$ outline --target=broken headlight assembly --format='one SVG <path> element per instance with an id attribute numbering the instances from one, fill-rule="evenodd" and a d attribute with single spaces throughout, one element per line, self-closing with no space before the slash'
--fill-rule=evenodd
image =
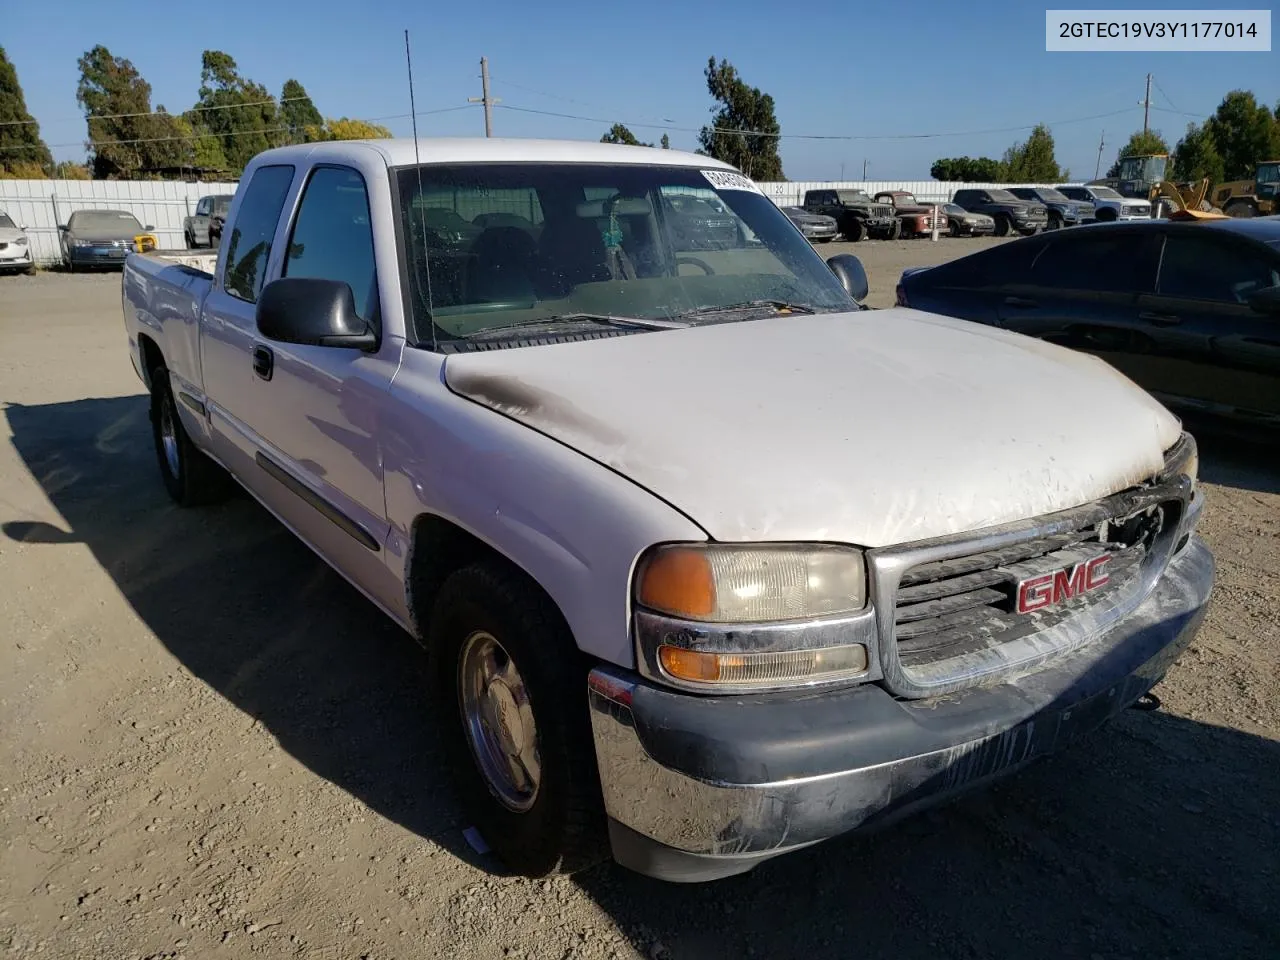
<path id="1" fill-rule="evenodd" d="M 821 544 L 734 544 L 684 543 L 656 546 L 642 557 L 635 574 L 633 619 L 640 671 L 650 678 L 678 688 L 708 693 L 737 693 L 831 684 L 867 678 L 874 649 L 875 621 L 867 595 L 866 560 L 856 548 Z"/>

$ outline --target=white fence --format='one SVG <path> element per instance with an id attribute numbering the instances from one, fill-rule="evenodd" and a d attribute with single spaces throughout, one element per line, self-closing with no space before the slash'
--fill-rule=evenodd
<path id="1" fill-rule="evenodd" d="M 58 226 L 65 223 L 72 212 L 81 209 L 120 209 L 132 212 L 143 226 L 151 225 L 162 247 L 184 247 L 183 219 L 192 213 L 199 198 L 205 195 L 235 193 L 235 182 L 207 183 L 172 181 L 110 181 L 0 180 L 0 208 L 18 225 L 27 227 L 37 262 L 52 263 L 61 259 Z M 927 181 L 807 181 L 758 183 L 763 192 L 781 206 L 800 204 L 807 189 L 862 189 L 871 195 L 884 190 L 903 190 L 911 192 L 921 201 L 947 201 L 961 188 L 999 188 L 1009 184 Z"/>
<path id="2" fill-rule="evenodd" d="M 26 227 L 37 262 L 52 263 L 61 259 L 58 226 L 66 223 L 72 212 L 84 209 L 118 209 L 133 213 L 144 227 L 149 225 L 162 247 L 184 247 L 183 219 L 193 212 L 200 197 L 212 194 L 235 193 L 236 183 L 192 183 L 177 181 L 75 181 L 53 180 L 0 180 L 0 209 L 18 225 Z"/>

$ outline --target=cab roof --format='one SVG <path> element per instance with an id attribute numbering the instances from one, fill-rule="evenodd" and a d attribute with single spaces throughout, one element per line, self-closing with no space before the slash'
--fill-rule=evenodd
<path id="1" fill-rule="evenodd" d="M 417 161 L 426 164 L 515 162 L 662 165 L 734 170 L 732 166 L 707 156 L 681 151 L 587 141 L 499 138 L 419 138 L 417 142 Z M 269 150 L 273 160 L 282 160 L 292 156 L 305 156 L 318 147 L 336 147 L 355 145 L 372 149 L 382 155 L 389 167 L 412 166 L 415 162 L 415 141 L 411 138 L 395 138 L 306 144 Z"/>

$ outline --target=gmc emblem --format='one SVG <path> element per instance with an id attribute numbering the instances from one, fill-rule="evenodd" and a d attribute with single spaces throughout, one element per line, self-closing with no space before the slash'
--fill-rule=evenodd
<path id="1" fill-rule="evenodd" d="M 1106 567 L 1112 557 L 1108 553 L 1079 563 L 1070 568 L 1020 581 L 1017 586 L 1016 599 L 1016 611 L 1021 614 L 1031 613 L 1055 605 L 1060 602 L 1096 589 L 1108 583 L 1110 578 L 1106 571 Z"/>

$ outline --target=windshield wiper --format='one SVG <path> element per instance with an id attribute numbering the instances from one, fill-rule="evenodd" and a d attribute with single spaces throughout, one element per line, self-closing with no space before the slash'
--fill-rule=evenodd
<path id="1" fill-rule="evenodd" d="M 483 336 L 496 336 L 515 330 L 542 327 L 553 328 L 563 325 L 590 323 L 623 328 L 660 330 L 682 328 L 689 325 L 684 321 L 609 315 L 579 312 L 562 314 L 522 321 L 517 323 L 496 325 L 483 328 L 467 336 L 467 340 Z"/>
<path id="2" fill-rule="evenodd" d="M 742 312 L 763 308 L 771 308 L 779 312 L 803 314 L 813 314 L 818 312 L 818 308 L 811 304 L 791 302 L 786 300 L 765 298 L 733 304 L 713 305 L 696 308 L 678 313 L 675 317 L 699 317 L 723 313 Z"/>

